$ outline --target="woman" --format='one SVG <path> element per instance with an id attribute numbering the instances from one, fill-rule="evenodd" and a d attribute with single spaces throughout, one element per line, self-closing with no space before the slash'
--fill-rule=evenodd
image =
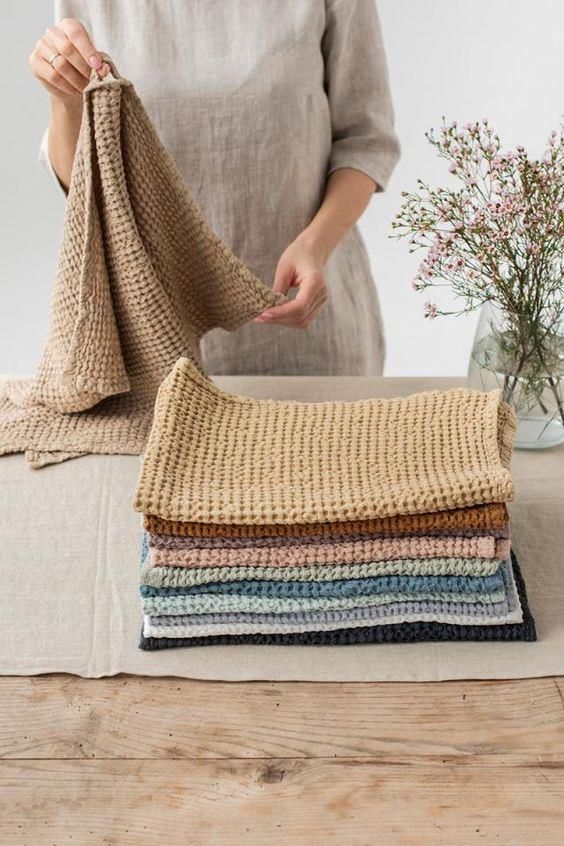
<path id="1" fill-rule="evenodd" d="M 283 293 L 297 288 L 296 298 L 259 316 L 254 323 L 231 335 L 218 329 L 203 341 L 205 369 L 212 374 L 377 375 L 383 371 L 384 345 L 378 302 L 364 246 L 355 225 L 373 193 L 384 189 L 398 156 L 384 51 L 374 0 L 260 0 L 171 0 L 165 4 L 135 0 L 56 0 L 56 19 L 61 21 L 38 41 L 29 60 L 33 72 L 50 93 L 51 119 L 43 144 L 44 158 L 64 188 L 68 187 L 81 116 L 81 94 L 93 67 L 106 74 L 98 49 L 111 55 L 123 75 L 133 80 L 148 112 L 211 227 L 259 277 Z M 290 327 L 308 330 L 297 335 Z"/>

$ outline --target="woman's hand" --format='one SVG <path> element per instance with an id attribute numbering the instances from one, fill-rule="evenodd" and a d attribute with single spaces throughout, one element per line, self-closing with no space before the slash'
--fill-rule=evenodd
<path id="1" fill-rule="evenodd" d="M 29 58 L 29 64 L 33 74 L 42 84 L 53 98 L 68 105 L 81 100 L 82 93 L 89 81 L 91 70 L 96 68 L 102 77 L 108 73 L 109 69 L 94 46 L 88 33 L 82 24 L 74 19 L 66 18 L 56 26 L 48 28 L 43 37 L 38 40 Z"/>
<path id="2" fill-rule="evenodd" d="M 298 237 L 283 253 L 278 263 L 273 288 L 275 292 L 286 294 L 291 287 L 299 288 L 296 297 L 283 305 L 270 308 L 254 319 L 256 323 L 280 324 L 303 329 L 308 328 L 328 299 L 328 294 L 324 279 L 324 271 L 325 261 L 318 251 Z"/>
<path id="3" fill-rule="evenodd" d="M 355 223 L 365 208 L 376 187 L 372 178 L 361 172 L 351 168 L 340 168 L 331 173 L 327 181 L 325 193 L 321 205 L 313 219 L 298 237 L 284 252 L 278 263 L 273 290 L 285 294 L 292 287 L 298 287 L 297 296 L 290 302 L 269 309 L 254 319 L 258 323 L 282 324 L 299 328 L 307 328 L 328 299 L 328 294 L 324 280 L 324 269 L 333 251 Z"/>

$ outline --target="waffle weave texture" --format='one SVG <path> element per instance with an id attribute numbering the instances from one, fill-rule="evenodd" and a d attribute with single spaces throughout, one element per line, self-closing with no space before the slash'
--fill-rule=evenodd
<path id="1" fill-rule="evenodd" d="M 84 93 L 83 117 L 74 163 L 54 289 L 49 335 L 35 379 L 8 382 L 0 399 L 0 454 L 25 451 L 28 462 L 37 467 L 87 453 L 140 454 L 147 440 L 158 386 L 179 357 L 186 356 L 198 363 L 200 337 L 213 328 L 235 329 L 281 299 L 270 291 L 221 242 L 206 224 L 172 159 L 158 137 L 131 83 L 119 77 L 112 65 L 112 74 L 102 81 L 94 74 Z"/>
<path id="2" fill-rule="evenodd" d="M 457 575 L 475 577 L 492 575 L 498 570 L 501 562 L 496 559 L 441 558 L 429 559 L 401 559 L 393 561 L 348 565 L 323 565 L 315 567 L 290 567 L 286 568 L 266 567 L 226 567 L 204 568 L 152 567 L 141 567 L 141 584 L 154 587 L 182 587 L 209 583 L 232 582 L 238 580 L 331 581 L 346 579 L 357 579 L 391 575 L 412 576 L 430 576 Z"/>
<path id="3" fill-rule="evenodd" d="M 215 524 L 191 522 L 169 521 L 150 514 L 144 516 L 144 527 L 150 533 L 172 536 L 176 538 L 218 539 L 220 547 L 222 538 L 236 539 L 276 538 L 283 542 L 288 538 L 308 539 L 313 536 L 331 538 L 348 535 L 366 535 L 387 536 L 411 534 L 425 534 L 447 532 L 463 532 L 470 529 L 473 533 L 487 533 L 497 530 L 501 532 L 500 537 L 507 537 L 509 521 L 507 509 L 504 503 L 492 503 L 485 505 L 473 506 L 445 511 L 406 515 L 401 514 L 364 520 L 301 524 L 264 524 L 260 525 L 244 524 Z"/>
<path id="4" fill-rule="evenodd" d="M 470 604 L 482 602 L 488 604 L 503 601 L 503 590 L 496 592 L 476 594 L 457 594 L 433 592 L 407 593 L 394 592 L 378 594 L 365 594 L 348 597 L 291 598 L 242 595 L 233 595 L 163 596 L 143 597 L 141 601 L 145 613 L 159 615 L 170 615 L 236 612 L 250 612 L 279 614 L 292 611 L 342 609 L 384 605 L 404 601 L 435 601 Z"/>
<path id="5" fill-rule="evenodd" d="M 156 637 L 193 637 L 223 634 L 248 634 L 255 633 L 270 634 L 314 631 L 329 631 L 338 628 L 356 628 L 371 624 L 392 625 L 403 622 L 427 621 L 471 625 L 504 625 L 522 622 L 521 609 L 510 609 L 506 600 L 494 604 L 482 605 L 459 603 L 449 603 L 438 600 L 416 602 L 396 602 L 385 605 L 322 612 L 316 611 L 304 611 L 297 614 L 252 614 L 244 613 L 222 614 L 208 614 L 173 617 L 162 616 L 154 617 L 146 615 L 144 619 L 144 634 Z"/>
<path id="6" fill-rule="evenodd" d="M 170 550 L 150 549 L 149 564 L 155 566 L 200 567 L 227 566 L 251 566 L 255 565 L 271 567 L 304 566 L 315 566 L 325 564 L 355 564 L 403 558 L 463 557 L 474 558 L 492 558 L 505 559 L 509 556 L 510 542 L 486 536 L 469 538 L 429 537 L 383 539 L 318 545 L 290 547 L 231 549 Z"/>
<path id="7" fill-rule="evenodd" d="M 201 374 L 189 359 L 180 359 L 159 389 L 154 420 L 135 497 L 135 510 L 170 520 L 188 522 L 254 524 L 324 523 L 439 511 L 484 503 L 505 502 L 513 497 L 513 485 L 508 468 L 515 429 L 515 416 L 496 391 L 487 393 L 465 389 L 426 392 L 399 399 L 378 399 L 354 402 L 307 403 L 251 399 L 223 392 Z"/>
<path id="8" fill-rule="evenodd" d="M 522 616 L 510 561 L 502 562 L 498 574 L 487 579 L 397 577 L 361 580 L 345 585 L 341 582 L 299 585 L 280 584 L 279 589 L 295 596 L 316 596 L 318 590 L 331 597 L 349 595 L 353 601 L 347 604 L 315 605 L 296 603 L 289 608 L 263 606 L 241 608 L 228 606 L 202 610 L 182 604 L 177 611 L 162 610 L 143 600 L 145 615 L 145 634 L 149 633 L 149 627 L 158 627 L 153 636 L 167 636 L 166 627 L 181 626 L 187 629 L 187 636 L 202 634 L 301 631 L 363 625 L 367 621 L 391 623 L 419 620 L 435 620 L 440 622 L 497 623 L 521 622 Z M 209 585 L 202 589 L 207 592 L 234 588 L 246 599 L 246 587 L 235 585 Z M 264 596 L 261 582 L 253 582 L 249 596 Z M 166 589 L 157 593 L 173 595 L 176 589 Z M 198 595 L 184 590 L 184 596 L 190 598 Z M 151 589 L 141 587 L 143 597 Z M 270 596 L 272 583 L 265 585 Z"/>
<path id="9" fill-rule="evenodd" d="M 517 640 L 536 641 L 535 625 L 528 604 L 524 582 L 516 558 L 512 553 L 512 569 L 522 616 L 522 622 L 478 625 L 450 623 L 431 621 L 412 621 L 382 625 L 371 625 L 336 629 L 286 633 L 219 635 L 201 635 L 194 637 L 171 636 L 157 637 L 141 633 L 140 649 L 151 650 L 178 647 L 192 647 L 239 644 L 258 645 L 293 645 L 326 646 L 379 643 L 394 643 L 424 641 L 490 641 L 494 640 L 509 641 Z"/>
<path id="10" fill-rule="evenodd" d="M 355 596 L 376 593 L 419 593 L 417 592 L 444 594 L 453 593 L 479 596 L 480 592 L 491 592 L 503 589 L 504 584 L 502 575 L 500 571 L 487 577 L 457 576 L 421 576 L 397 575 L 321 581 L 294 582 L 256 579 L 227 582 L 211 582 L 194 586 L 158 587 L 140 585 L 141 596 L 189 596 L 211 594 L 265 596 L 309 597 L 318 596 Z"/>
<path id="11" fill-rule="evenodd" d="M 423 536 L 421 532 L 401 533 L 390 533 L 386 534 L 370 532 L 363 534 L 359 533 L 327 535 L 259 537 L 203 537 L 175 536 L 151 533 L 149 540 L 152 548 L 164 550 L 240 549 L 259 548 L 302 547 L 306 546 L 335 544 L 348 542 L 406 538 L 417 538 Z M 424 536 L 438 538 L 473 538 L 486 535 L 498 539 L 509 538 L 509 529 L 496 529 L 486 532 L 475 529 L 459 529 L 453 530 L 429 529 Z"/>

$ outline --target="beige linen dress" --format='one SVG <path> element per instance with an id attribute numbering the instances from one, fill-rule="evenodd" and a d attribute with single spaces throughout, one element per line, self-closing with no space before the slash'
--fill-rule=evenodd
<path id="1" fill-rule="evenodd" d="M 382 191 L 398 158 L 385 56 L 374 0 L 162 0 L 56 0 L 56 20 L 71 16 L 83 22 L 97 47 L 112 56 L 121 74 L 134 82 L 148 112 L 213 230 L 266 283 L 272 286 L 276 265 L 283 251 L 310 222 L 322 200 L 327 175 L 338 168 L 351 167 L 370 175 Z M 377 296 L 363 242 L 355 227 L 335 250 L 325 271 L 330 300 L 308 330 L 252 324 L 232 333 L 216 329 L 203 342 L 204 365 L 211 374 L 377 375 L 383 370 L 384 342 Z M 46 135 L 41 149 L 48 166 Z"/>

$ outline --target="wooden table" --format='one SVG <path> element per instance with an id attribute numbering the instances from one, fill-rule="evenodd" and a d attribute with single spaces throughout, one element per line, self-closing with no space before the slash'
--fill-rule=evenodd
<path id="1" fill-rule="evenodd" d="M 361 845 L 500 844 L 504 846 L 561 846 L 564 842 L 564 679 L 549 678 L 506 682 L 478 682 L 337 684 L 297 683 L 224 683 L 130 677 L 96 680 L 62 676 L 1 679 L 0 842 L 3 846 L 57 844 L 224 844 Z"/>
<path id="2" fill-rule="evenodd" d="M 58 844 L 191 844 L 254 844 L 385 846 L 495 844 L 506 846 L 564 844 L 564 678 L 476 682 L 336 684 L 306 683 L 227 683 L 124 676 L 100 680 L 56 675 L 0 678 L 0 804 L 0 846 Z"/>

